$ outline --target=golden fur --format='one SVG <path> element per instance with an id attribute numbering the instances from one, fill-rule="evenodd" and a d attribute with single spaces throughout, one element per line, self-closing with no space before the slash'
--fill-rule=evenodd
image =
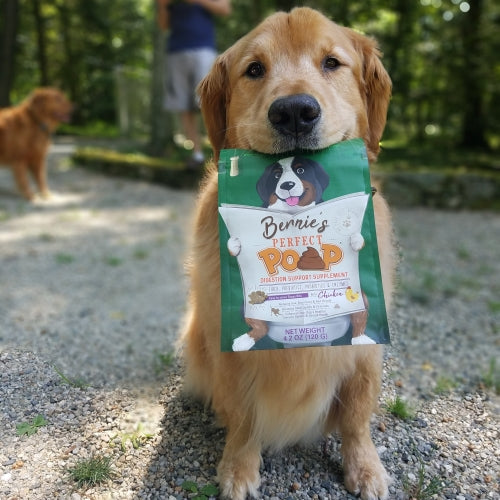
<path id="1" fill-rule="evenodd" d="M 46 178 L 45 158 L 50 142 L 50 136 L 61 122 L 68 121 L 72 110 L 72 105 L 60 91 L 54 88 L 38 88 L 29 95 L 20 105 L 7 108 L 0 109 L 0 165 L 9 166 L 12 170 L 18 190 L 27 200 L 31 200 L 35 197 L 29 185 L 28 172 L 30 172 L 42 197 L 46 199 L 50 195 Z"/>
<path id="2" fill-rule="evenodd" d="M 220 352 L 220 271 L 218 233 L 217 172 L 212 164 L 203 182 L 197 205 L 190 270 L 191 283 L 190 306 L 181 340 L 187 365 L 186 381 L 188 388 L 212 406 L 221 423 L 227 428 L 226 446 L 217 470 L 223 496 L 238 500 L 257 495 L 261 449 L 278 449 L 295 442 L 338 431 L 343 440 L 342 451 L 346 487 L 366 499 L 386 498 L 388 479 L 371 439 L 369 424 L 380 390 L 382 347 L 378 345 L 306 348 L 230 353 Z M 202 109 L 216 160 L 222 148 L 245 148 L 267 153 L 284 153 L 290 146 L 268 121 L 268 108 L 277 97 L 306 92 L 315 97 L 321 106 L 321 118 L 314 132 L 314 144 L 318 149 L 343 140 L 358 137 L 365 138 L 370 160 L 375 160 L 384 126 L 391 87 L 390 80 L 380 61 L 375 42 L 351 30 L 336 25 L 317 12 L 307 8 L 297 8 L 288 13 L 278 13 L 271 16 L 219 57 L 210 73 L 200 85 Z M 388 306 L 392 290 L 393 263 L 390 214 L 382 195 L 376 194 L 374 201 L 384 289 Z M 246 69 L 256 60 L 266 69 L 262 77 L 250 79 Z M 325 70 L 323 62 L 327 56 L 335 57 L 341 65 L 333 71 Z"/>

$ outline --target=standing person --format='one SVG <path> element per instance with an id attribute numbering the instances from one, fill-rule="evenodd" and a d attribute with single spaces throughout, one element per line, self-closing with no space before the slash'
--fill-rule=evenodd
<path id="1" fill-rule="evenodd" d="M 229 15 L 231 11 L 230 0 L 157 0 L 158 16 L 158 24 L 162 30 L 169 30 L 169 35 L 167 41 L 165 109 L 169 111 L 179 113 L 184 134 L 193 144 L 193 154 L 188 163 L 188 168 L 195 168 L 201 166 L 204 161 L 199 123 L 199 104 L 196 97 L 195 90 L 197 85 L 208 72 L 216 57 L 214 15 Z"/>

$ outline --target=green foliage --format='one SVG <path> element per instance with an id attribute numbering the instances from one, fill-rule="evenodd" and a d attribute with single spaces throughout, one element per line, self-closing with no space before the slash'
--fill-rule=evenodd
<path id="1" fill-rule="evenodd" d="M 500 302 L 498 301 L 489 301 L 488 304 L 488 309 L 493 313 L 499 313 L 500 311 Z"/>
<path id="2" fill-rule="evenodd" d="M 121 451 L 125 452 L 127 448 L 127 444 L 129 441 L 134 449 L 137 449 L 145 444 L 149 440 L 153 438 L 153 434 L 143 432 L 142 424 L 139 423 L 136 428 L 136 430 L 130 433 L 123 433 L 119 435 L 117 434 L 112 437 L 111 441 L 114 443 L 115 439 L 119 441 Z"/>
<path id="3" fill-rule="evenodd" d="M 119 266 L 123 263 L 123 259 L 120 258 L 115 256 L 107 256 L 104 260 L 104 262 L 108 265 L 112 267 L 117 267 Z"/>
<path id="4" fill-rule="evenodd" d="M 106 122 L 101 120 L 95 121 L 88 121 L 83 125 L 64 124 L 58 129 L 59 133 L 68 135 L 107 138 L 111 139 L 119 137 L 119 129 L 115 124 Z"/>
<path id="5" fill-rule="evenodd" d="M 156 352 L 154 362 L 154 370 L 157 375 L 170 368 L 174 364 L 175 360 L 175 351 L 169 351 L 165 353 Z"/>
<path id="6" fill-rule="evenodd" d="M 458 385 L 455 381 L 448 377 L 444 376 L 440 376 L 437 380 L 434 389 L 434 393 L 438 395 L 445 394 L 450 392 Z"/>
<path id="7" fill-rule="evenodd" d="M 167 159 L 156 158 L 137 153 L 125 153 L 107 149 L 86 147 L 78 149 L 73 155 L 72 160 L 79 165 L 112 175 L 116 175 L 134 178 L 145 179 L 162 184 L 166 184 L 172 187 L 190 187 L 197 186 L 203 170 L 192 171 L 184 168 L 184 157 L 175 150 Z"/>
<path id="8" fill-rule="evenodd" d="M 48 421 L 40 414 L 33 418 L 31 422 L 25 422 L 21 423 L 16 426 L 16 434 L 19 436 L 30 436 L 36 433 L 40 427 L 44 426 L 48 424 Z"/>
<path id="9" fill-rule="evenodd" d="M 111 457 L 101 456 L 93 456 L 90 458 L 81 460 L 73 467 L 67 470 L 70 476 L 76 483 L 80 487 L 91 487 L 109 480 L 113 475 L 111 467 Z"/>
<path id="10" fill-rule="evenodd" d="M 386 407 L 389 412 L 396 417 L 404 420 L 408 420 L 413 419 L 415 414 L 413 408 L 405 401 L 398 396 L 393 399 L 386 402 Z"/>
<path id="11" fill-rule="evenodd" d="M 438 1 L 403 1 L 389 2 L 380 0 L 331 2 L 327 0 L 241 0 L 234 3 L 231 16 L 216 19 L 218 48 L 222 52 L 270 13 L 300 5 L 317 8 L 337 22 L 373 36 L 378 40 L 384 55 L 384 62 L 393 80 L 393 93 L 386 136 L 403 138 L 405 144 L 434 143 L 436 139 L 485 149 L 486 139 L 493 148 L 500 145 L 500 115 L 489 111 L 500 106 L 500 85 L 497 55 L 500 49 L 500 38 L 496 35 L 500 6 L 492 0 L 480 2 Z M 84 127 L 89 126 L 89 133 L 109 137 L 116 136 L 117 102 L 121 100 L 118 73 L 126 73 L 131 95 L 130 107 L 142 102 L 141 121 L 148 119 L 151 94 L 151 78 L 162 71 L 161 55 L 164 49 L 164 40 L 155 30 L 155 2 L 151 0 L 117 0 L 113 2 L 102 0 L 39 0 L 41 18 L 37 18 L 30 3 L 21 0 L 19 26 L 16 41 L 14 76 L 10 97 L 13 103 L 19 102 L 36 86 L 50 84 L 63 88 L 77 105 L 72 124 L 62 128 L 67 133 L 87 133 Z M 434 148 L 434 154 L 449 154 L 450 148 Z M 147 132 L 149 123 L 143 123 L 140 129 Z M 0 74 L 0 81 L 10 76 Z"/>
<path id="12" fill-rule="evenodd" d="M 75 258 L 75 257 L 69 254 L 62 253 L 58 253 L 55 257 L 57 263 L 60 264 L 70 264 L 74 262 Z"/>
<path id="13" fill-rule="evenodd" d="M 87 147 L 77 149 L 74 155 L 74 159 L 78 162 L 92 161 L 120 165 L 138 165 L 150 168 L 182 168 L 182 157 L 178 154 L 168 159 L 155 158 L 136 152 L 122 152 L 110 149 Z"/>
<path id="14" fill-rule="evenodd" d="M 183 481 L 182 488 L 186 491 L 195 494 L 190 500 L 206 500 L 211 497 L 215 497 L 219 495 L 219 491 L 217 487 L 213 485 L 209 484 L 202 487 L 198 486 L 198 484 L 193 481 Z"/>
<path id="15" fill-rule="evenodd" d="M 451 140 L 443 138 L 428 138 L 425 143 L 407 143 L 407 136 L 403 136 L 400 140 L 395 139 L 382 141 L 382 150 L 375 167 L 380 171 L 397 172 L 426 172 L 439 170 L 454 173 L 480 172 L 484 174 L 497 175 L 496 172 L 500 166 L 498 156 L 495 152 L 467 150 L 455 148 Z"/>
<path id="16" fill-rule="evenodd" d="M 88 385 L 83 379 L 79 378 L 71 378 L 65 375 L 60 369 L 55 366 L 53 366 L 54 369 L 64 383 L 71 386 L 72 387 L 80 389 L 85 389 L 89 387 L 89 383 Z"/>
<path id="17" fill-rule="evenodd" d="M 148 2 L 148 9 L 145 1 L 121 0 L 110 2 L 103 0 L 71 0 L 55 2 L 40 0 L 42 23 L 41 27 L 45 44 L 45 59 L 47 63 L 47 81 L 43 83 L 40 68 L 40 50 L 38 44 L 36 20 L 32 8 L 20 8 L 20 26 L 22 31 L 18 37 L 14 86 L 11 98 L 15 103 L 26 96 L 34 87 L 47 84 L 59 86 L 68 91 L 78 104 L 75 114 L 76 122 L 99 119 L 113 123 L 115 116 L 115 95 L 113 69 L 121 65 L 131 65 L 135 67 L 149 68 L 151 62 L 152 44 L 151 37 L 147 35 L 152 23 L 152 2 Z"/>
<path id="18" fill-rule="evenodd" d="M 491 358 L 488 370 L 483 374 L 482 381 L 485 387 L 489 389 L 493 389 L 497 395 L 500 395 L 500 371 L 497 366 L 496 358 Z"/>
<path id="19" fill-rule="evenodd" d="M 144 249 L 140 248 L 138 249 L 136 249 L 133 254 L 133 257 L 138 260 L 145 260 L 149 255 L 148 251 Z"/>
<path id="20" fill-rule="evenodd" d="M 416 500 L 429 500 L 443 491 L 443 485 L 441 479 L 437 476 L 433 476 L 427 480 L 426 476 L 425 465 L 421 460 L 417 474 L 416 480 L 411 481 L 407 474 L 403 481 L 403 486 L 404 490 L 407 494 L 409 499 Z"/>

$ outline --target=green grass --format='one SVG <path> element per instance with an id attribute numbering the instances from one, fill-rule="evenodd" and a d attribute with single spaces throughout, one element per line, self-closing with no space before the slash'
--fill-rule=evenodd
<path id="1" fill-rule="evenodd" d="M 50 242 L 55 241 L 56 238 L 52 235 L 48 233 L 41 233 L 39 236 L 40 241 L 45 242 Z"/>
<path id="2" fill-rule="evenodd" d="M 30 436 L 36 433 L 40 427 L 44 426 L 48 424 L 48 421 L 40 414 L 33 418 L 31 422 L 22 422 L 16 426 L 16 434 L 19 436 Z"/>
<path id="3" fill-rule="evenodd" d="M 138 260 L 142 260 L 146 259 L 149 255 L 148 251 L 144 249 L 136 249 L 133 254 L 133 257 Z"/>
<path id="4" fill-rule="evenodd" d="M 498 301 L 489 301 L 488 304 L 488 308 L 492 313 L 496 313 L 500 312 L 500 302 Z"/>
<path id="5" fill-rule="evenodd" d="M 89 383 L 88 385 L 83 379 L 79 378 L 71 378 L 67 376 L 59 369 L 54 365 L 53 367 L 56 372 L 60 377 L 63 382 L 64 383 L 71 386 L 72 387 L 80 389 L 85 389 L 89 387 Z"/>
<path id="6" fill-rule="evenodd" d="M 112 267 L 116 267 L 120 266 L 123 262 L 123 259 L 113 256 L 109 256 L 104 259 L 104 262 L 108 265 Z"/>
<path id="7" fill-rule="evenodd" d="M 500 371 L 497 366 L 496 358 L 491 358 L 488 370 L 483 374 L 482 378 L 482 382 L 486 388 L 494 390 L 497 395 L 500 395 Z"/>
<path id="8" fill-rule="evenodd" d="M 394 416 L 403 420 L 410 420 L 414 418 L 415 414 L 414 409 L 405 401 L 398 396 L 397 396 L 392 400 L 388 400 L 386 403 L 386 410 Z"/>
<path id="9" fill-rule="evenodd" d="M 203 172 L 202 168 L 192 171 L 185 168 L 187 153 L 176 148 L 168 152 L 164 157 L 158 158 L 139 152 L 126 152 L 110 149 L 90 147 L 83 147 L 76 150 L 72 157 L 72 161 L 77 165 L 110 175 L 145 180 L 178 188 L 190 188 L 197 187 Z"/>
<path id="10" fill-rule="evenodd" d="M 457 250 L 457 256 L 460 260 L 465 261 L 470 261 L 472 257 L 471 254 L 471 253 L 468 249 L 462 246 L 460 246 Z"/>
<path id="11" fill-rule="evenodd" d="M 407 494 L 409 499 L 416 500 L 429 500 L 442 492 L 443 486 L 441 479 L 437 476 L 434 476 L 428 479 L 426 478 L 425 466 L 421 461 L 417 473 L 417 478 L 411 482 L 407 475 L 403 480 L 403 488 Z"/>
<path id="12" fill-rule="evenodd" d="M 144 432 L 141 424 L 139 423 L 137 426 L 135 431 L 130 433 L 123 433 L 114 435 L 111 440 L 113 444 L 118 440 L 120 447 L 121 451 L 124 452 L 127 450 L 127 443 L 130 443 L 134 449 L 137 449 L 145 444 L 149 440 L 153 438 L 153 434 L 147 433 Z"/>
<path id="13" fill-rule="evenodd" d="M 219 491 L 217 487 L 213 485 L 209 484 L 201 487 L 193 481 L 186 481 L 182 484 L 182 488 L 187 492 L 194 494 L 194 496 L 190 496 L 191 500 L 206 500 L 210 497 L 215 497 L 219 495 Z"/>
<path id="14" fill-rule="evenodd" d="M 113 477 L 113 473 L 111 467 L 111 457 L 101 456 L 93 456 L 90 458 L 81 460 L 73 467 L 67 470 L 70 476 L 76 483 L 80 487 L 90 487 L 107 481 Z"/>
<path id="15" fill-rule="evenodd" d="M 109 164 L 130 165 L 141 165 L 153 169 L 160 169 L 164 168 L 173 169 L 184 169 L 183 158 L 180 154 L 169 155 L 169 159 L 152 157 L 142 153 L 138 152 L 127 153 L 111 149 L 92 147 L 84 147 L 78 149 L 74 155 L 75 160 L 100 162 Z"/>
<path id="16" fill-rule="evenodd" d="M 156 352 L 154 360 L 154 370 L 157 375 L 161 373 L 169 368 L 174 364 L 175 360 L 175 351 L 169 351 L 165 353 Z"/>
<path id="17" fill-rule="evenodd" d="M 69 254 L 62 253 L 58 253 L 57 255 L 56 253 L 55 259 L 58 264 L 60 264 L 64 265 L 73 263 L 75 259 L 75 257 Z"/>
<path id="18" fill-rule="evenodd" d="M 448 393 L 452 391 L 458 385 L 455 381 L 448 377 L 444 376 L 439 376 L 436 382 L 436 384 L 434 388 L 434 393 L 438 395 L 440 395 Z"/>
<path id="19" fill-rule="evenodd" d="M 62 134 L 93 138 L 95 137 L 112 139 L 120 137 L 120 132 L 118 126 L 101 121 L 95 121 L 82 126 L 67 124 L 62 124 L 59 128 L 59 133 Z"/>

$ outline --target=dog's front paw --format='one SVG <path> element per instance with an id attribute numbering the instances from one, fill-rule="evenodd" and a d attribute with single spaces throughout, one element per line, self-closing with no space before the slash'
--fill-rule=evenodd
<path id="1" fill-rule="evenodd" d="M 375 450 L 373 450 L 374 455 L 373 460 L 367 460 L 363 463 L 352 464 L 348 465 L 344 464 L 345 472 L 344 482 L 347 489 L 355 495 L 359 495 L 362 500 L 386 500 L 389 494 L 388 487 L 391 481 Z"/>
<path id="2" fill-rule="evenodd" d="M 352 249 L 357 252 L 361 250 L 364 247 L 365 243 L 364 239 L 361 233 L 355 233 L 357 234 L 353 234 L 350 238 L 350 244 Z"/>
<path id="3" fill-rule="evenodd" d="M 222 497 L 233 500 L 244 500 L 249 496 L 253 498 L 258 498 L 258 488 L 260 484 L 259 464 L 260 458 L 259 456 L 256 457 L 249 457 L 247 461 L 240 460 L 230 461 L 223 458 L 219 464 L 217 471 L 217 479 L 219 483 Z"/>
<path id="4" fill-rule="evenodd" d="M 351 341 L 352 345 L 369 345 L 376 344 L 376 342 L 368 336 L 365 334 L 363 334 L 356 337 L 353 337 Z"/>
<path id="5" fill-rule="evenodd" d="M 241 243 L 239 239 L 234 237 L 230 237 L 227 243 L 227 247 L 229 252 L 231 256 L 235 257 L 238 256 L 241 250 Z"/>
<path id="6" fill-rule="evenodd" d="M 255 340 L 246 333 L 234 339 L 232 346 L 232 350 L 236 352 L 237 351 L 247 351 L 251 349 L 255 344 Z"/>

